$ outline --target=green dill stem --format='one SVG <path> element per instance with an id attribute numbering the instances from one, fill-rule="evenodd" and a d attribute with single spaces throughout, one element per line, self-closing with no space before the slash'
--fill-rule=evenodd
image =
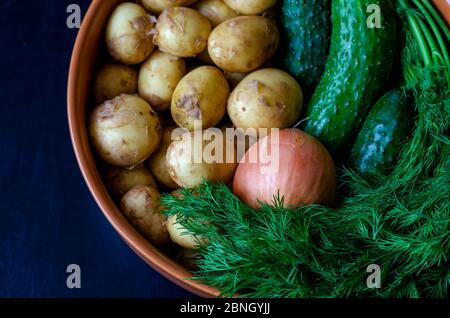
<path id="1" fill-rule="evenodd" d="M 417 21 L 413 15 L 409 13 L 406 13 L 407 18 L 408 22 L 410 25 L 416 39 L 425 64 L 427 67 L 431 62 L 431 60 L 428 47 L 427 46 L 426 42 Z M 408 5 L 405 0 L 399 0 L 400 5 L 406 10 L 411 9 Z"/>
<path id="2" fill-rule="evenodd" d="M 441 34 L 438 27 L 433 19 L 430 14 L 421 2 L 417 0 L 413 0 L 413 1 L 419 9 L 430 26 L 438 42 L 440 48 L 441 54 L 447 67 L 450 67 L 450 60 L 448 52 L 445 44 Z"/>
<path id="3" fill-rule="evenodd" d="M 445 23 L 442 19 L 440 15 L 435 9 L 432 4 L 428 1 L 423 1 L 424 5 L 426 6 L 428 10 L 434 18 L 438 24 L 441 29 L 444 33 L 447 39 L 447 41 L 450 41 L 450 31 L 447 27 Z"/>
<path id="4" fill-rule="evenodd" d="M 419 26 L 426 40 L 429 45 L 431 52 L 432 59 L 436 62 L 442 64 L 446 64 L 443 60 L 442 52 L 440 50 L 437 46 L 436 42 L 433 36 L 429 30 L 426 24 L 421 18 L 417 18 L 417 23 Z"/>

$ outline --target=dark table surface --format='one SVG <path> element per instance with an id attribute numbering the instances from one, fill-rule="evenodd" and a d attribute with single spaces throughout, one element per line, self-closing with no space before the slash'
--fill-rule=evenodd
<path id="1" fill-rule="evenodd" d="M 130 250 L 103 216 L 90 194 L 77 165 L 69 136 L 66 112 L 66 93 L 67 75 L 72 47 L 78 30 L 66 27 L 66 7 L 72 3 L 79 4 L 84 14 L 90 2 L 86 0 L 0 0 L 0 111 L 0 269 L 0 297 L 191 297 L 192 295 L 165 279 L 147 265 Z M 66 269 L 69 264 L 78 264 L 81 269 L 81 289 L 69 289 L 66 285 Z"/>

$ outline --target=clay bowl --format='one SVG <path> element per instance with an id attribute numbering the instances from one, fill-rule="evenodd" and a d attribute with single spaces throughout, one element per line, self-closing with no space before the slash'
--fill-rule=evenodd
<path id="1" fill-rule="evenodd" d="M 70 67 L 68 83 L 68 115 L 71 137 L 77 159 L 84 178 L 93 196 L 107 219 L 129 246 L 148 264 L 165 277 L 182 287 L 202 297 L 216 297 L 220 294 L 216 289 L 188 279 L 192 276 L 189 271 L 168 257 L 147 241 L 137 232 L 123 216 L 108 193 L 98 171 L 89 143 L 86 128 L 86 108 L 88 101 L 92 74 L 98 58 L 99 44 L 103 42 L 105 25 L 110 14 L 115 7 L 125 0 L 93 0 L 85 16 L 74 47 Z M 434 0 L 437 6 L 445 18 L 450 22 L 450 3 L 445 0 Z"/>

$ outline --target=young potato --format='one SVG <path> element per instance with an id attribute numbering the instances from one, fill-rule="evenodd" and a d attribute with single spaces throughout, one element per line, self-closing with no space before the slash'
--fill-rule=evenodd
<path id="1" fill-rule="evenodd" d="M 268 19 L 260 16 L 241 16 L 225 21 L 214 29 L 211 34 L 208 41 L 208 51 L 211 58 L 216 65 L 226 71 L 244 73 L 250 72 L 258 68 L 273 56 L 278 47 L 279 39 L 279 34 L 276 25 Z"/>
<path id="2" fill-rule="evenodd" d="M 223 0 L 228 6 L 237 12 L 243 15 L 258 15 L 262 13 L 266 10 L 270 8 L 275 4 L 277 0 Z"/>
<path id="3" fill-rule="evenodd" d="M 173 7 L 184 6 L 188 6 L 193 3 L 197 1 L 198 0 L 139 0 L 140 3 L 150 12 L 155 14 L 159 14 L 160 13 L 166 9 Z"/>
<path id="4" fill-rule="evenodd" d="M 263 69 L 254 72 L 247 76 L 234 90 L 230 96 L 228 103 L 228 113 L 235 127 L 244 129 L 251 128 L 285 128 L 292 127 L 296 122 L 301 112 L 303 104 L 303 93 L 299 84 L 286 72 L 276 69 Z"/>
<path id="5" fill-rule="evenodd" d="M 153 174 L 159 182 L 169 188 L 174 189 L 178 188 L 178 186 L 169 175 L 168 170 L 166 163 L 166 156 L 167 150 L 172 141 L 172 133 L 176 127 L 169 127 L 164 129 L 161 141 L 160 147 L 149 159 L 148 165 Z"/>
<path id="6" fill-rule="evenodd" d="M 139 95 L 149 103 L 157 111 L 162 111 L 169 108 L 173 93 L 178 83 L 186 73 L 186 65 L 183 59 L 156 50 L 142 66 L 139 73 L 138 84 Z"/>
<path id="7" fill-rule="evenodd" d="M 199 243 L 207 243 L 206 239 L 202 237 L 196 236 L 191 233 L 184 227 L 178 223 L 178 216 L 170 216 L 167 221 L 167 229 L 169 233 L 171 240 L 175 243 L 185 248 L 192 249 L 199 249 Z"/>
<path id="8" fill-rule="evenodd" d="M 136 229 L 147 239 L 152 243 L 156 245 L 160 245 L 169 242 L 170 238 L 168 233 L 166 224 L 167 220 L 160 212 L 160 195 L 158 191 L 152 187 L 142 186 L 136 186 L 125 194 L 120 203 L 120 209 L 125 216 Z"/>
<path id="9" fill-rule="evenodd" d="M 208 19 L 212 27 L 214 28 L 223 22 L 238 16 L 238 14 L 221 0 L 200 0 L 194 7 L 196 10 Z"/>
<path id="10" fill-rule="evenodd" d="M 153 40 L 154 26 L 154 18 L 149 15 L 142 6 L 134 3 L 126 2 L 116 7 L 109 19 L 106 31 L 106 41 L 108 49 L 112 57 L 121 63 L 129 65 L 141 63 L 150 55 L 154 48 Z"/>
<path id="11" fill-rule="evenodd" d="M 230 93 L 229 85 L 223 74 L 218 68 L 211 66 L 201 66 L 188 73 L 179 83 L 174 92 L 171 104 L 171 110 L 172 116 L 177 125 L 192 131 L 195 127 L 196 122 L 201 122 L 203 130 L 215 126 L 222 119 L 226 112 L 226 107 L 227 99 Z"/>
<path id="12" fill-rule="evenodd" d="M 226 136 L 219 129 L 215 128 L 200 132 L 188 132 L 181 135 L 171 143 L 167 151 L 166 158 L 166 162 L 170 176 L 180 187 L 187 188 L 194 188 L 202 183 L 203 179 L 208 181 L 229 183 L 232 179 L 237 166 L 235 144 L 226 142 Z"/>
<path id="13" fill-rule="evenodd" d="M 156 183 L 149 169 L 145 167 L 140 166 L 130 169 L 120 167 L 110 166 L 107 171 L 105 178 L 107 186 L 113 197 L 117 199 L 121 199 L 128 191 L 135 187 L 139 185 L 149 186 L 157 189 Z"/>
<path id="14" fill-rule="evenodd" d="M 123 94 L 111 100 L 106 102 L 94 109 L 90 117 L 89 124 L 89 134 L 94 147 L 101 158 L 105 161 L 113 165 L 124 167 L 132 167 L 141 163 L 149 157 L 158 147 L 161 137 L 162 130 L 157 113 L 142 98 L 132 95 Z"/>
<path id="15" fill-rule="evenodd" d="M 209 35 L 211 31 L 211 27 L 207 18 L 206 18 L 196 11 L 190 8 L 180 7 L 175 7 L 164 10 L 159 17 L 156 26 L 155 42 L 162 51 L 180 57 L 192 57 L 200 53 L 206 48 Z"/>
<path id="16" fill-rule="evenodd" d="M 104 64 L 96 75 L 94 83 L 94 95 L 96 102 L 100 104 L 107 100 L 113 99 L 113 98 L 122 94 L 135 94 L 137 91 L 137 72 L 133 67 L 116 64 Z"/>

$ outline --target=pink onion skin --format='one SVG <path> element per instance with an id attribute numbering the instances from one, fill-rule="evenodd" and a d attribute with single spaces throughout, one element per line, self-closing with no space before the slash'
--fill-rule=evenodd
<path id="1" fill-rule="evenodd" d="M 336 170 L 331 156 L 325 147 L 317 139 L 298 129 L 285 129 L 279 131 L 278 143 L 272 144 L 271 135 L 262 138 L 249 149 L 240 162 L 235 175 L 233 185 L 233 193 L 248 205 L 254 208 L 260 208 L 259 200 L 269 204 L 273 204 L 273 198 L 279 193 L 280 197 L 284 197 L 284 206 L 290 208 L 311 204 L 329 205 L 334 201 L 336 190 Z M 261 168 L 261 157 L 257 155 L 260 149 L 265 152 L 267 146 L 270 154 L 272 147 L 279 147 L 279 166 L 275 173 L 263 174 Z M 258 159 L 254 163 L 248 162 L 251 157 Z"/>

